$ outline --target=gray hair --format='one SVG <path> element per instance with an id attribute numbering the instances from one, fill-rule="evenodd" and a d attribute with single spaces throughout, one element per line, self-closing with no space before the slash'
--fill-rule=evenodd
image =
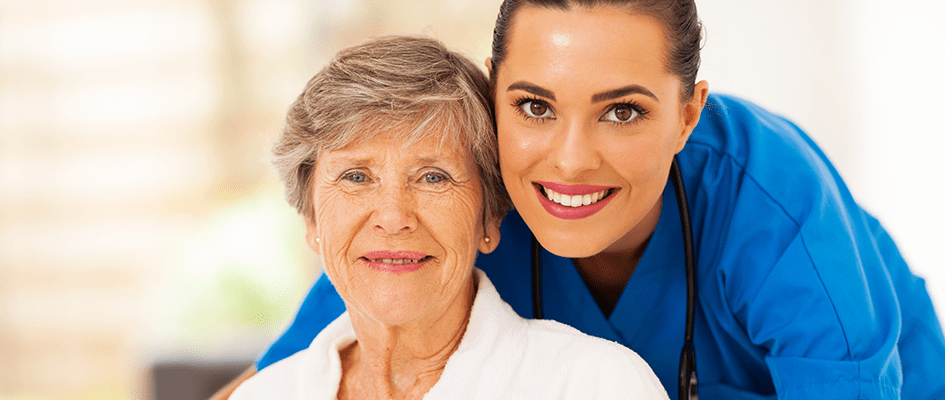
<path id="1" fill-rule="evenodd" d="M 367 141 L 394 126 L 402 127 L 405 146 L 438 133 L 441 145 L 460 146 L 475 160 L 482 185 L 483 203 L 483 221 L 500 220 L 511 205 L 499 172 L 496 132 L 488 81 L 483 72 L 467 58 L 449 50 L 437 40 L 422 37 L 389 36 L 376 38 L 343 50 L 307 83 L 304 90 L 290 107 L 283 132 L 273 148 L 274 164 L 284 185 L 286 200 L 307 219 L 313 219 L 311 184 L 314 168 L 320 153 Z"/>

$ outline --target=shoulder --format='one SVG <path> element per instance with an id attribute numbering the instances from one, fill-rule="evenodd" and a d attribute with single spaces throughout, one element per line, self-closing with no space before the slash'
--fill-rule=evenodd
<path id="1" fill-rule="evenodd" d="M 544 376 L 552 378 L 547 380 L 557 382 L 560 386 L 557 390 L 586 398 L 608 398 L 612 395 L 627 398 L 661 399 L 667 397 L 666 391 L 649 365 L 635 352 L 615 342 L 585 334 L 574 328 L 555 321 L 545 320 L 529 320 L 527 329 L 528 337 L 524 350 Z"/>
<path id="2" fill-rule="evenodd" d="M 780 302 L 791 291 L 802 290 L 826 294 L 816 298 L 828 306 L 817 309 L 831 310 L 840 294 L 851 292 L 841 288 L 844 276 L 860 276 L 865 268 L 874 268 L 875 250 L 872 246 L 865 213 L 854 200 L 839 174 L 819 147 L 795 124 L 748 101 L 729 96 L 711 95 L 698 126 L 680 156 L 691 211 L 700 271 L 700 301 L 707 304 L 719 303 L 721 308 L 737 313 L 760 303 L 758 296 L 767 292 L 776 304 L 796 306 L 798 302 Z"/>
<path id="3" fill-rule="evenodd" d="M 241 397 L 230 397 L 234 400 L 263 399 L 277 398 L 282 399 L 331 399 L 336 395 L 341 377 L 341 366 L 339 350 L 344 348 L 356 339 L 348 314 L 344 313 L 333 321 L 319 333 L 307 348 L 275 363 L 265 368 L 238 387 L 234 393 Z"/>
<path id="4" fill-rule="evenodd" d="M 569 326 L 551 320 L 527 320 L 520 317 L 498 296 L 489 278 L 481 271 L 476 270 L 479 286 L 468 326 L 460 346 L 450 359 L 434 394 L 443 398 L 609 398 L 666 398 L 665 390 L 647 363 L 634 352 L 616 343 L 587 335 Z"/>
<path id="5" fill-rule="evenodd" d="M 827 201 L 840 202 L 846 188 L 830 161 L 813 140 L 793 122 L 746 100 L 724 95 L 710 95 L 699 123 L 680 156 L 685 175 L 689 175 L 687 182 L 715 196 L 714 201 L 729 199 L 733 202 L 743 196 L 756 196 L 745 200 L 772 203 L 798 225 L 819 205 Z M 718 204 L 724 206 L 735 204 Z"/>
<path id="6" fill-rule="evenodd" d="M 270 398 L 293 399 L 300 396 L 297 390 L 300 383 L 299 371 L 308 350 L 303 350 L 291 356 L 277 362 L 260 371 L 237 387 L 229 399 L 236 400 L 266 399 Z"/>

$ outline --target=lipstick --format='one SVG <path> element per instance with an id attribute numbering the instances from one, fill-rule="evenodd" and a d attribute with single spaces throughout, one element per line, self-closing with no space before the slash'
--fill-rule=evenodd
<path id="1" fill-rule="evenodd" d="M 618 187 L 591 185 L 569 185 L 551 182 L 545 182 L 537 181 L 534 186 L 539 201 L 548 213 L 556 217 L 564 219 L 582 219 L 597 213 L 609 203 L 619 189 Z"/>

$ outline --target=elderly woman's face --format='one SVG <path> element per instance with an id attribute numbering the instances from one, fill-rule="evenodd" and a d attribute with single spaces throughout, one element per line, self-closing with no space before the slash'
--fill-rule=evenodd
<path id="1" fill-rule="evenodd" d="M 314 250 L 323 256 L 326 271 L 350 311 L 357 311 L 386 324 L 399 325 L 445 310 L 471 280 L 471 270 L 478 250 L 490 252 L 498 240 L 484 240 L 481 184 L 473 161 L 464 151 L 451 144 L 438 145 L 436 138 L 426 138 L 407 148 L 393 132 L 385 132 L 364 143 L 322 153 L 317 162 L 313 178 L 314 222 L 308 222 L 307 242 Z"/>

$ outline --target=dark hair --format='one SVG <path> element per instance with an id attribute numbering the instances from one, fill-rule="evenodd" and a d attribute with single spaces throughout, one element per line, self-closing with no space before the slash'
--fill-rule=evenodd
<path id="1" fill-rule="evenodd" d="M 567 10 L 577 7 L 592 8 L 602 6 L 612 6 L 625 8 L 630 12 L 652 17 L 661 22 L 664 28 L 667 45 L 665 63 L 667 70 L 680 78 L 682 85 L 682 100 L 689 100 L 693 94 L 696 76 L 700 65 L 700 59 L 702 24 L 699 20 L 694 0 L 504 0 L 500 7 L 494 31 L 492 50 L 492 75 L 494 79 L 498 69 L 505 57 L 508 46 L 508 33 L 518 10 L 526 5 L 550 9 Z"/>

